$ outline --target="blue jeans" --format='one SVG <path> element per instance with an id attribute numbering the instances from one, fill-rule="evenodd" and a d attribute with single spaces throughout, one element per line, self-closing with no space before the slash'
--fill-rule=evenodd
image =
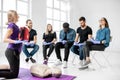
<path id="1" fill-rule="evenodd" d="M 34 44 L 30 45 L 23 45 L 23 49 L 22 47 L 23 51 L 27 57 L 31 57 L 39 50 L 39 46 L 36 44 L 32 45 Z M 32 48 L 34 49 L 30 52 L 29 53 L 28 48 Z"/>
<path id="2" fill-rule="evenodd" d="M 79 55 L 80 60 L 83 60 L 85 58 L 84 55 L 83 50 L 83 46 L 79 47 L 79 46 L 74 45 L 71 47 L 71 51 L 76 54 Z"/>

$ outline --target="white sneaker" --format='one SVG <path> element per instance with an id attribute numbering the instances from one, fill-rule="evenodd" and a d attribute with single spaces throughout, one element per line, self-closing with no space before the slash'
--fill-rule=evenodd
<path id="1" fill-rule="evenodd" d="M 64 61 L 63 64 L 63 68 L 67 68 L 67 61 Z"/>
<path id="2" fill-rule="evenodd" d="M 62 62 L 59 60 L 58 59 L 55 63 L 56 66 L 61 65 L 62 65 Z"/>
<path id="3" fill-rule="evenodd" d="M 78 64 L 78 68 L 80 68 L 84 66 L 85 60 L 80 60 L 80 62 Z"/>
<path id="4" fill-rule="evenodd" d="M 83 66 L 83 60 L 80 60 L 79 65 L 79 66 Z"/>
<path id="5" fill-rule="evenodd" d="M 85 61 L 83 65 L 83 66 L 87 66 L 92 62 L 90 61 Z"/>

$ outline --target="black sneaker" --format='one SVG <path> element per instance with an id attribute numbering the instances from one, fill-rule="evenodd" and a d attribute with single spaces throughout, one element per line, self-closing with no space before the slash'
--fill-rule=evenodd
<path id="1" fill-rule="evenodd" d="M 32 63 L 36 63 L 36 60 L 31 57 L 30 59 Z"/>
<path id="2" fill-rule="evenodd" d="M 28 62 L 29 60 L 29 58 L 26 58 L 25 61 Z"/>

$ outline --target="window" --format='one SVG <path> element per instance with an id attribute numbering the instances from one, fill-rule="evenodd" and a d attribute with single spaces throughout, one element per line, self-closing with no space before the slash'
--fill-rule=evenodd
<path id="1" fill-rule="evenodd" d="M 7 12 L 10 10 L 16 10 L 17 11 L 19 16 L 19 20 L 17 24 L 17 25 L 21 27 L 26 25 L 25 24 L 25 23 L 28 18 L 30 18 L 30 10 L 31 4 L 30 6 L 31 0 L 0 0 L 0 42 L 1 42 L 4 36 L 7 29 L 6 27 L 8 26 L 6 25 L 7 19 Z"/>
<path id="2" fill-rule="evenodd" d="M 22 2 L 23 1 L 18 1 L 17 5 L 18 3 L 17 7 L 17 11 L 20 15 L 21 14 L 27 15 L 28 13 L 28 3 Z"/>
<path id="3" fill-rule="evenodd" d="M 1 11 L 0 13 L 0 43 L 1 41 L 2 35 L 1 34 L 2 30 L 1 32 Z M 1 1 L 0 0 L 0 2 L 1 2 Z"/>
<path id="4" fill-rule="evenodd" d="M 1 9 L 1 0 L 0 1 L 0 11 Z"/>
<path id="5" fill-rule="evenodd" d="M 5 28 L 3 28 L 3 31 L 2 36 L 3 34 L 2 39 L 3 39 L 6 33 L 7 29 Z"/>
<path id="6" fill-rule="evenodd" d="M 0 27 L 0 38 L 3 38 L 2 37 L 1 31 L 2 32 Z M 1 39 L 0 40 L 1 43 Z"/>
<path id="7" fill-rule="evenodd" d="M 21 27 L 25 26 L 27 18 L 27 16 L 23 16 L 21 15 L 19 16 L 19 20 L 17 24 L 17 26 L 18 24 L 20 28 Z"/>
<path id="8" fill-rule="evenodd" d="M 53 0 L 47 0 L 47 7 L 51 7 L 52 9 L 53 5 Z"/>
<path id="9" fill-rule="evenodd" d="M 65 12 L 61 12 L 61 21 L 63 21 L 67 20 L 67 17 L 65 16 L 67 16 Z"/>
<path id="10" fill-rule="evenodd" d="M 55 31 L 61 30 L 60 29 L 60 21 L 58 21 L 54 20 L 53 25 Z"/>
<path id="11" fill-rule="evenodd" d="M 59 10 L 60 6 L 60 0 L 54 0 L 54 8 L 58 8 Z"/>
<path id="12" fill-rule="evenodd" d="M 1 26 L 1 12 L 0 14 L 0 28 Z"/>
<path id="13" fill-rule="evenodd" d="M 53 11 L 51 8 L 47 8 L 47 18 L 53 19 L 51 18 L 53 18 L 52 14 L 53 14 L 52 10 Z"/>
<path id="14" fill-rule="evenodd" d="M 11 10 L 9 9 L 16 10 L 16 0 L 3 0 L 3 10 L 6 11 Z"/>
<path id="15" fill-rule="evenodd" d="M 2 21 L 3 23 L 2 22 L 3 27 L 7 27 L 6 23 L 7 21 L 7 13 L 3 13 L 3 15 L 2 19 L 3 17 Z"/>
<path id="16" fill-rule="evenodd" d="M 69 16 L 68 18 L 69 14 L 69 9 L 66 8 L 69 8 L 65 6 L 69 6 L 69 0 L 47 0 L 47 25 L 49 23 L 53 25 L 53 30 L 57 32 L 58 33 L 62 28 L 62 24 L 65 22 L 69 22 Z"/>
<path id="17" fill-rule="evenodd" d="M 61 10 L 66 11 L 67 7 L 66 8 L 66 3 L 63 1 L 61 1 Z"/>
<path id="18" fill-rule="evenodd" d="M 60 10 L 58 10 L 54 9 L 53 11 L 54 15 L 53 19 L 56 20 L 60 20 Z"/>

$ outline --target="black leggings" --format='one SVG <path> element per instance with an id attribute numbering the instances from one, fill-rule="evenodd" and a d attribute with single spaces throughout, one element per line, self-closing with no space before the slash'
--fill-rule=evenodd
<path id="1" fill-rule="evenodd" d="M 87 41 L 86 44 L 83 49 L 85 50 L 83 50 L 87 58 L 88 57 L 90 56 L 90 52 L 91 50 L 100 51 L 104 51 L 105 49 L 105 45 L 103 44 L 94 44 L 91 42 Z"/>
<path id="2" fill-rule="evenodd" d="M 68 61 L 68 60 L 70 49 L 73 44 L 73 42 L 68 42 L 64 44 L 63 44 L 60 42 L 58 42 L 58 44 L 57 42 L 55 46 L 55 50 L 58 60 L 59 58 L 61 62 L 62 61 L 61 54 L 60 55 L 60 50 L 61 48 L 65 48 L 64 55 L 64 61 Z"/>
<path id="3" fill-rule="evenodd" d="M 54 49 L 54 44 L 50 44 L 52 45 L 43 45 L 43 54 L 44 60 L 47 59 L 47 55 L 49 58 Z M 47 49 L 49 48 L 48 55 L 47 53 Z"/>
<path id="4" fill-rule="evenodd" d="M 19 64 L 20 60 L 20 57 L 19 59 L 20 52 L 17 50 L 7 49 L 5 53 L 5 57 L 6 56 L 10 66 L 10 69 L 0 69 L 0 77 L 3 77 L 8 79 L 17 78 L 19 73 L 19 66 L 20 62 Z"/>

